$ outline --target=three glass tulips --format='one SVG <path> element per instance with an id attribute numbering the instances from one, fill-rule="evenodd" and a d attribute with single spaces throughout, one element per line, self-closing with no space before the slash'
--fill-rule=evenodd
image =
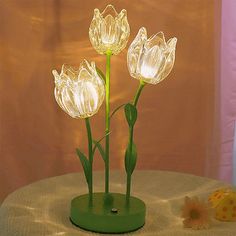
<path id="1" fill-rule="evenodd" d="M 110 70 L 111 56 L 119 54 L 126 46 L 130 35 L 130 29 L 127 18 L 126 10 L 122 10 L 119 14 L 112 5 L 108 5 L 101 14 L 98 9 L 94 9 L 94 15 L 89 30 L 89 35 L 91 43 L 95 50 L 100 54 L 106 55 L 106 73 L 105 75 L 96 67 L 94 62 L 89 63 L 85 60 L 77 69 L 67 65 L 63 65 L 60 74 L 55 70 L 52 71 L 55 78 L 55 97 L 58 104 L 67 114 L 74 118 L 84 118 L 86 124 L 88 140 L 88 157 L 77 148 L 77 153 L 81 161 L 88 186 L 91 205 L 93 200 L 93 174 L 92 176 L 93 157 L 96 149 L 98 149 L 104 161 L 105 167 L 105 192 L 109 197 L 109 149 L 110 127 Z M 171 38 L 166 43 L 164 35 L 161 31 L 148 39 L 146 29 L 142 27 L 129 47 L 127 55 L 127 64 L 130 76 L 140 81 L 139 86 L 132 102 L 125 104 L 124 109 L 126 118 L 129 128 L 129 139 L 125 155 L 125 168 L 127 176 L 126 203 L 129 204 L 131 185 L 131 177 L 136 165 L 137 157 L 137 153 L 133 135 L 135 123 L 137 119 L 137 105 L 141 92 L 146 84 L 157 84 L 166 78 L 171 71 L 175 60 L 176 38 Z M 105 98 L 106 103 L 105 132 L 104 137 L 98 141 L 93 140 L 89 119 L 92 116 L 97 113 Z M 101 144 L 101 140 L 105 138 L 105 150 Z M 116 112 L 122 105 L 114 110 Z"/>

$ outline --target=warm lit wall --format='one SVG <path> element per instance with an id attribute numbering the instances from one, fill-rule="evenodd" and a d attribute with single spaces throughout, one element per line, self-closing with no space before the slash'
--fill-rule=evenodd
<path id="1" fill-rule="evenodd" d="M 96 61 L 99 66 L 104 70 L 105 57 L 97 54 L 91 45 L 88 36 L 88 29 L 95 7 L 103 9 L 107 3 L 113 3 L 118 10 L 127 9 L 129 22 L 131 27 L 130 43 L 141 26 L 146 26 L 149 36 L 161 30 L 165 32 L 167 39 L 174 36 L 178 38 L 175 67 L 169 77 L 159 85 L 145 87 L 139 105 L 139 117 L 135 132 L 135 139 L 139 152 L 137 168 L 170 170 L 217 177 L 217 128 L 214 117 L 215 109 L 215 34 L 214 30 L 215 6 L 220 1 L 206 0 L 154 0 L 124 1 L 40 0 L 35 1 L 27 0 L 0 0 L 0 119 L 1 123 L 0 138 L 1 149 L 0 164 L 0 199 L 18 187 L 45 177 L 82 170 L 74 151 L 77 146 L 86 151 L 86 134 L 83 120 L 75 120 L 66 115 L 56 104 L 53 93 L 54 84 L 51 72 L 53 68 L 60 69 L 61 63 L 79 64 L 83 58 Z M 111 87 L 111 107 L 113 108 L 132 99 L 139 82 L 130 78 L 126 65 L 127 47 L 121 54 L 112 58 Z M 122 111 L 112 119 L 111 168 L 123 168 L 123 160 L 124 152 L 127 142 L 127 125 Z M 94 137 L 102 137 L 104 129 L 104 106 L 96 116 L 92 118 Z M 95 169 L 103 169 L 103 163 L 98 155 L 95 159 Z"/>

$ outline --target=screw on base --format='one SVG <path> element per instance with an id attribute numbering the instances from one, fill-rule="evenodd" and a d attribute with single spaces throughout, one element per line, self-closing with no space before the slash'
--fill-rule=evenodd
<path id="1" fill-rule="evenodd" d="M 112 208 L 111 211 L 113 213 L 118 213 L 118 209 L 116 208 Z"/>

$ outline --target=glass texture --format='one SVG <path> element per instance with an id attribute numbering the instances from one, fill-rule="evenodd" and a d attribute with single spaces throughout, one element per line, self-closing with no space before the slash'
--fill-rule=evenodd
<path id="1" fill-rule="evenodd" d="M 55 98 L 59 106 L 69 115 L 74 118 L 86 118 L 91 116 L 95 114 L 99 109 L 104 99 L 105 93 L 105 89 L 103 80 L 98 76 L 96 69 L 94 61 L 89 64 L 85 59 L 80 65 L 79 69 L 64 64 L 60 74 L 55 70 L 52 71 L 55 79 L 55 88 L 54 92 Z"/>
<path id="2" fill-rule="evenodd" d="M 120 53 L 126 46 L 130 33 L 130 29 L 127 18 L 127 13 L 125 9 L 124 9 L 118 14 L 114 7 L 111 5 L 107 5 L 103 12 L 100 13 L 99 9 L 94 9 L 94 14 L 89 30 L 89 36 L 91 43 L 95 49 L 99 54 L 105 54 L 109 51 L 116 55 Z"/>
<path id="3" fill-rule="evenodd" d="M 165 41 L 164 33 L 160 32 L 152 36 L 148 40 L 146 28 L 142 27 L 128 49 L 127 60 L 128 68 L 131 76 L 137 79 L 145 81 L 146 83 L 155 84 L 159 83 L 166 78 L 171 71 L 173 67 L 175 59 L 175 52 L 177 40 L 175 37 L 168 40 L 168 42 Z"/>

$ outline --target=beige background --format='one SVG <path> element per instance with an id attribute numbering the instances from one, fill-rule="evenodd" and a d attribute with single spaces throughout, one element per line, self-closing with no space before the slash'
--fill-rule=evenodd
<path id="1" fill-rule="evenodd" d="M 167 39 L 174 36 L 178 38 L 175 68 L 167 79 L 157 86 L 150 85 L 145 88 L 139 103 L 139 117 L 135 132 L 135 140 L 139 151 L 137 169 L 156 169 L 186 172 L 204 176 L 218 177 L 218 141 L 217 110 L 216 87 L 217 55 L 216 50 L 219 13 L 219 1 L 207 0 L 157 0 L 121 1 L 43 0 L 0 0 L 0 141 L 1 146 L 0 155 L 0 199 L 18 187 L 45 177 L 82 170 L 74 151 L 77 146 L 86 151 L 86 134 L 83 120 L 72 119 L 61 110 L 56 103 L 53 94 L 54 84 L 51 69 L 59 69 L 63 63 L 68 63 L 78 65 L 83 58 L 96 61 L 99 67 L 105 69 L 105 57 L 96 54 L 90 43 L 88 36 L 88 29 L 95 7 L 102 9 L 109 3 L 113 3 L 119 12 L 124 7 L 128 12 L 128 18 L 131 28 L 131 35 L 128 45 L 133 40 L 139 28 L 146 26 L 149 36 L 161 30 L 165 32 Z M 111 87 L 111 107 L 113 108 L 132 99 L 139 82 L 130 77 L 126 65 L 127 47 L 122 53 L 112 58 Z M 127 126 L 122 110 L 112 120 L 111 169 L 122 169 L 124 152 L 127 142 Z M 97 115 L 92 118 L 92 125 L 94 136 L 98 138 L 102 136 L 104 131 L 104 105 Z M 104 164 L 98 155 L 95 159 L 95 169 L 102 169 Z"/>

